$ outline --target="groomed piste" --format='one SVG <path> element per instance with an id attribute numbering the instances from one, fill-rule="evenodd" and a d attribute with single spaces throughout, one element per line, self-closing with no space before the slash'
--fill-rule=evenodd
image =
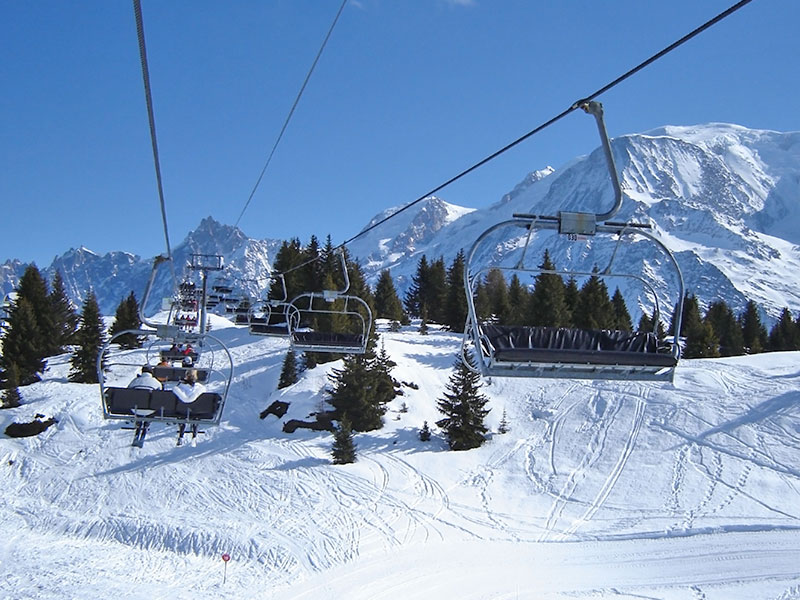
<path id="1" fill-rule="evenodd" d="M 682 360 L 673 382 L 496 379 L 482 390 L 490 399 L 490 439 L 481 449 L 452 453 L 436 429 L 430 443 L 418 440 L 419 428 L 440 418 L 434 405 L 444 390 L 460 347 L 460 335 L 435 330 L 422 337 L 414 325 L 394 334 L 379 320 L 380 336 L 396 365 L 393 374 L 405 392 L 388 406 L 383 430 L 356 435 L 358 462 L 337 467 L 330 463 L 331 435 L 325 432 L 282 433 L 282 421 L 306 418 L 324 402 L 327 375 L 337 362 L 306 371 L 295 385 L 276 392 L 281 363 L 289 344 L 285 340 L 250 336 L 247 328 L 214 316 L 213 331 L 230 348 L 237 367 L 221 426 L 209 429 L 192 444 L 175 447 L 175 428 L 154 423 L 142 448 L 134 448 L 118 422 L 103 420 L 97 386 L 67 383 L 68 356 L 51 358 L 43 382 L 22 388 L 24 405 L 0 412 L 0 427 L 41 414 L 58 422 L 37 437 L 0 440 L 0 596 L 11 598 L 233 598 L 307 599 L 446 598 L 539 598 L 787 599 L 800 597 L 800 442 L 800 372 L 797 353 L 776 353 L 730 359 Z M 257 417 L 275 399 L 291 404 L 285 417 Z M 504 409 L 512 431 L 495 433 Z M 115 373 L 121 387 L 136 371 Z M 231 556 L 225 574 L 222 554 Z"/>

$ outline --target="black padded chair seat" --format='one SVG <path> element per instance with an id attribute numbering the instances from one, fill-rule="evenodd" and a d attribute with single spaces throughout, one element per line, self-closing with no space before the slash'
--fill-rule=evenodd
<path id="1" fill-rule="evenodd" d="M 178 401 L 175 408 L 176 415 L 183 420 L 185 418 L 190 420 L 201 419 L 213 419 L 216 414 L 221 398 L 219 394 L 209 392 L 205 392 L 198 397 L 194 402 L 188 404 Z"/>
<path id="2" fill-rule="evenodd" d="M 363 345 L 363 334 L 328 333 L 308 331 L 306 332 L 293 332 L 293 340 L 297 345 L 306 346 L 354 347 Z"/>
<path id="3" fill-rule="evenodd" d="M 134 388 L 106 388 L 105 393 L 106 406 L 109 414 L 131 416 L 135 414 L 134 410 L 141 411 L 150 409 L 150 390 Z"/>
<path id="4" fill-rule="evenodd" d="M 640 366 L 673 367 L 678 363 L 671 353 L 659 352 L 658 339 L 653 333 L 627 332 L 611 330 L 586 330 L 546 327 L 517 327 L 494 325 L 484 325 L 482 331 L 491 347 L 493 359 L 497 362 L 516 362 Z"/>
<path id="5" fill-rule="evenodd" d="M 250 327 L 250 333 L 255 334 L 281 336 L 288 336 L 289 334 L 287 323 L 279 324 L 274 324 L 270 325 L 265 323 L 261 323 L 251 320 Z"/>
<path id="6" fill-rule="evenodd" d="M 204 392 L 192 403 L 181 403 L 171 390 L 152 390 L 129 388 L 105 388 L 105 395 L 106 405 L 108 414 L 117 417 L 139 418 L 150 421 L 157 420 L 211 420 L 216 417 L 222 398 L 220 394 L 212 392 Z"/>

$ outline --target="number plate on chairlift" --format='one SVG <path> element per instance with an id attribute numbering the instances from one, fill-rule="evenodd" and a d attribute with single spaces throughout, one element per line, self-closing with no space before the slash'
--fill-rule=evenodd
<path id="1" fill-rule="evenodd" d="M 569 235 L 570 240 L 576 240 L 581 239 L 577 236 L 590 235 L 595 235 L 596 231 L 596 215 L 592 213 L 562 212 L 559 212 L 559 233 Z"/>

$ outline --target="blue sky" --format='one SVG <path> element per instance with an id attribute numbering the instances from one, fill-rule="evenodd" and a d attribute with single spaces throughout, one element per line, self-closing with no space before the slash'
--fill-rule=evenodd
<path id="1" fill-rule="evenodd" d="M 239 226 L 247 235 L 264 239 L 331 235 L 337 243 L 357 233 L 377 212 L 415 199 L 555 115 L 726 8 L 734 0 L 616 0 L 612 2 L 504 0 L 349 0 L 270 166 Z M 0 133 L 2 219 L 0 223 L 0 261 L 13 257 L 47 266 L 55 256 L 81 244 L 99 253 L 122 249 L 149 258 L 165 249 L 149 136 L 133 12 L 130 1 L 0 0 Z M 207 215 L 227 224 L 236 223 L 341 0 L 274 0 L 221 2 L 208 0 L 142 0 L 142 4 L 171 243 L 174 247 Z M 609 133 L 614 136 L 663 126 L 719 122 L 784 131 L 800 131 L 800 115 L 797 111 L 800 5 L 796 0 L 757 0 L 603 96 Z M 593 119 L 577 111 L 437 195 L 449 202 L 472 207 L 488 206 L 510 191 L 530 170 L 561 164 L 598 146 Z"/>

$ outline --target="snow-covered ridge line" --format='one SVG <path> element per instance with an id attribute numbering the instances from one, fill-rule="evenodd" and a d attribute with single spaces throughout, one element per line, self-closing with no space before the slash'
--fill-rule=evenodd
<path id="1" fill-rule="evenodd" d="M 705 125 L 660 127 L 642 134 L 623 135 L 611 141 L 626 198 L 618 218 L 648 223 L 677 252 L 689 292 L 696 294 L 703 306 L 722 298 L 737 312 L 749 298 L 760 304 L 769 323 L 785 307 L 800 311 L 800 202 L 800 132 L 779 132 L 749 129 L 737 125 L 714 123 Z M 432 196 L 350 243 L 350 253 L 361 262 L 369 282 L 375 284 L 381 270 L 389 268 L 403 294 L 422 254 L 449 262 L 487 229 L 515 213 L 555 214 L 562 210 L 605 211 L 611 192 L 602 152 L 598 149 L 559 167 L 531 171 L 514 189 L 486 208 L 468 209 Z M 152 262 L 122 251 L 99 256 L 83 248 L 59 256 L 44 272 L 50 280 L 57 269 L 63 273 L 69 294 L 78 305 L 89 288 L 95 289 L 103 312 L 112 313 L 118 302 L 132 290 L 142 291 Z M 232 279 L 241 281 L 242 292 L 257 296 L 265 291 L 264 275 L 281 242 L 253 239 L 208 217 L 176 248 L 177 263 L 180 269 L 192 252 L 223 254 Z M 0 290 L 10 292 L 26 265 L 12 260 L 0 266 Z M 634 273 L 642 272 L 649 257 L 626 256 L 623 267 Z M 519 251 L 517 240 L 498 246 L 494 261 Z M 397 210 L 384 210 L 369 221 L 372 225 Z M 170 289 L 166 280 L 160 283 L 155 295 L 166 295 Z M 529 252 L 540 255 L 545 249 L 534 244 Z M 637 298 L 626 298 L 630 307 L 637 304 Z M 664 282 L 653 280 L 655 287 L 663 287 Z"/>

